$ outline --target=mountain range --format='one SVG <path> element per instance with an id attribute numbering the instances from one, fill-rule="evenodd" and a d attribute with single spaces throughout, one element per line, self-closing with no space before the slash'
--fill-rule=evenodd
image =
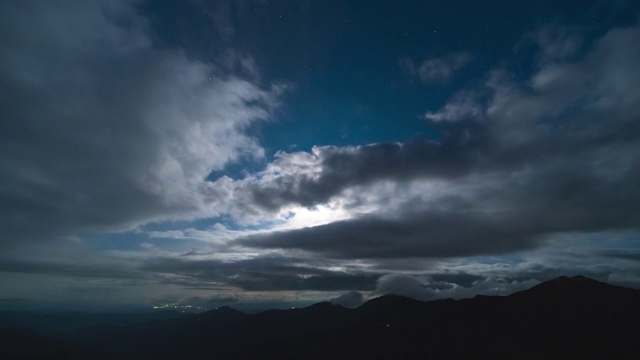
<path id="1" fill-rule="evenodd" d="M 326 301 L 301 309 L 270 310 L 255 314 L 247 314 L 229 307 L 223 307 L 204 313 L 186 316 L 165 315 L 162 319 L 123 324 L 108 323 L 50 334 L 46 334 L 23 328 L 6 328 L 0 331 L 0 359 L 292 359 L 464 359 L 477 358 L 500 359 L 640 359 L 640 290 L 614 286 L 581 276 L 557 278 L 508 296 L 477 296 L 471 299 L 455 300 L 448 299 L 425 302 L 394 295 L 386 295 L 371 300 L 352 310 Z"/>

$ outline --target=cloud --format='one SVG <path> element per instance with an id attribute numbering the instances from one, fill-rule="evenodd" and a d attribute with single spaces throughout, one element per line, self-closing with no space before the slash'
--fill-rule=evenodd
<path id="1" fill-rule="evenodd" d="M 430 299 L 431 295 L 424 283 L 414 276 L 402 274 L 390 274 L 381 277 L 378 281 L 377 286 L 373 293 L 375 295 L 384 295 L 391 294 L 404 296 L 419 300 L 425 300 Z"/>
<path id="2" fill-rule="evenodd" d="M 636 185 L 640 178 L 640 125 L 640 94 L 637 90 L 640 78 L 634 64 L 640 61 L 640 29 L 635 27 L 611 30 L 595 42 L 582 58 L 573 62 L 543 66 L 532 77 L 528 87 L 518 84 L 506 70 L 491 71 L 479 93 L 490 93 L 482 112 L 485 118 L 480 122 L 443 122 L 438 124 L 445 135 L 440 142 L 421 141 L 351 147 L 315 147 L 311 153 L 282 154 L 262 175 L 234 182 L 241 194 L 252 194 L 244 202 L 264 211 L 278 211 L 287 206 L 315 206 L 330 202 L 349 210 L 354 216 L 331 223 L 240 238 L 237 244 L 257 248 L 300 250 L 332 257 L 349 259 L 403 257 L 449 258 L 459 256 L 502 254 L 544 245 L 549 235 L 565 233 L 587 233 L 638 229 L 640 194 Z M 454 96 L 451 104 L 456 107 L 459 100 Z"/>
<path id="3" fill-rule="evenodd" d="M 457 52 L 442 57 L 429 59 L 417 65 L 411 59 L 402 59 L 401 64 L 410 74 L 418 77 L 424 84 L 444 83 L 448 82 L 455 72 L 456 72 L 471 62 L 472 56 L 467 52 Z"/>
<path id="4" fill-rule="evenodd" d="M 306 206 L 311 206 L 325 201 L 349 186 L 365 184 L 387 178 L 397 181 L 407 180 L 429 174 L 433 176 L 455 177 L 465 161 L 461 154 L 436 143 L 420 139 L 405 143 L 391 143 L 349 147 L 315 147 L 309 156 L 303 153 L 288 154 L 282 153 L 280 159 L 284 160 L 278 163 L 276 172 L 291 177 L 279 176 L 271 182 L 265 182 L 269 187 L 261 188 L 262 183 L 258 183 L 252 190 L 253 199 L 262 206 L 269 208 L 280 205 L 280 199 L 289 199 Z M 306 159 L 305 167 L 300 167 L 298 171 L 287 173 L 294 168 L 288 162 L 303 155 Z M 283 194 L 281 189 L 287 189 Z"/>
<path id="5" fill-rule="evenodd" d="M 638 255 L 625 247 L 615 248 L 605 236 L 592 252 L 578 251 L 591 236 L 627 231 L 636 235 L 640 221 L 640 121 L 640 76 L 636 68 L 640 60 L 640 31 L 637 27 L 615 28 L 592 42 L 583 41 L 568 28 L 546 28 L 529 40 L 539 48 L 532 75 L 523 82 L 505 66 L 489 71 L 483 81 L 467 85 L 439 109 L 424 113 L 430 139 L 348 146 L 317 146 L 308 151 L 278 152 L 263 170 L 234 179 L 228 176 L 206 180 L 232 162 L 247 159 L 264 161 L 264 151 L 250 129 L 270 118 L 287 86 L 261 83 L 258 63 L 229 45 L 235 35 L 223 33 L 236 11 L 230 3 L 215 26 L 221 33 L 222 50 L 208 63 L 178 47 L 160 43 L 148 22 L 129 2 L 44 4 L 0 3 L 8 21 L 0 23 L 0 88 L 5 96 L 0 99 L 0 226 L 3 232 L 0 272 L 2 291 L 29 300 L 48 297 L 92 300 L 117 299 L 130 291 L 130 298 L 160 299 L 173 292 L 175 299 L 225 301 L 247 292 L 349 292 L 334 301 L 355 304 L 363 292 L 398 293 L 422 299 L 508 293 L 554 276 L 579 272 L 622 284 L 638 284 Z M 460 53 L 405 66 L 425 83 L 446 83 L 471 60 L 469 54 Z M 128 230 L 153 221 L 205 219 L 222 222 L 203 229 L 200 223 L 168 223 L 139 228 L 110 245 L 105 241 L 62 240 L 90 232 Z M 210 299 L 212 290 L 226 295 Z M 25 241 L 42 240 L 36 247 Z"/>
<path id="6" fill-rule="evenodd" d="M 525 35 L 521 41 L 515 46 L 515 50 L 520 51 L 531 45 L 535 45 L 538 55 L 538 64 L 544 66 L 556 62 L 563 62 L 575 59 L 585 44 L 584 34 L 586 29 L 582 29 L 576 26 L 572 27 L 555 24 L 543 26 Z"/>
<path id="7" fill-rule="evenodd" d="M 146 274 L 141 273 L 136 269 L 135 264 L 116 259 L 103 257 L 99 258 L 84 253 L 85 259 L 80 260 L 70 261 L 61 259 L 40 257 L 4 257 L 0 258 L 0 272 L 8 273 L 43 274 L 79 278 L 117 279 L 128 280 L 137 280 L 145 278 Z"/>
<path id="8" fill-rule="evenodd" d="M 187 57 L 181 49 L 164 47 L 157 43 L 146 19 L 137 14 L 131 2 L 114 1 L 107 3 L 72 2 L 56 4 L 2 3 L 2 11 L 8 18 L 0 25 L 1 43 L 4 50 L 0 60 L 0 88 L 5 95 L 0 102 L 0 225 L 4 230 L 3 246 L 13 242 L 75 234 L 79 232 L 129 229 L 139 224 L 154 220 L 209 216 L 210 205 L 218 200 L 205 181 L 209 173 L 243 157 L 261 158 L 264 152 L 257 140 L 246 132 L 252 124 L 269 119 L 271 110 L 278 106 L 278 94 L 283 90 L 282 86 L 262 86 L 237 77 L 214 64 Z"/>
<path id="9" fill-rule="evenodd" d="M 354 308 L 360 306 L 364 301 L 364 297 L 361 292 L 355 291 L 351 291 L 330 300 L 329 302 L 345 307 L 350 308 Z"/>
<path id="10" fill-rule="evenodd" d="M 499 254 L 529 248 L 536 244 L 535 231 L 521 222 L 513 221 L 508 214 L 491 213 L 461 214 L 457 212 L 428 211 L 413 213 L 400 213 L 398 218 L 385 218 L 380 215 L 341 221 L 319 226 L 251 236 L 237 240 L 241 244 L 245 246 L 267 248 L 298 249 L 339 258 L 434 257 L 451 257 L 481 254 Z"/>
<path id="11" fill-rule="evenodd" d="M 359 186 L 373 185 L 385 179 L 395 183 L 408 182 L 419 178 L 450 179 L 460 177 L 468 170 L 470 158 L 464 146 L 417 139 L 411 142 L 374 144 L 359 146 L 336 147 L 332 146 L 314 147 L 311 152 L 277 153 L 273 162 L 263 171 L 240 180 L 234 180 L 224 177 L 215 181 L 211 186 L 219 189 L 225 188 L 226 204 L 232 204 L 226 211 L 235 216 L 237 221 L 245 223 L 257 223 L 293 206 L 301 206 L 310 208 L 327 203 L 344 192 Z"/>
<path id="12" fill-rule="evenodd" d="M 603 256 L 608 257 L 616 259 L 622 259 L 631 261 L 636 262 L 640 262 L 640 251 L 635 249 L 627 249 L 623 250 L 604 250 L 599 253 Z"/>
<path id="13" fill-rule="evenodd" d="M 429 112 L 425 113 L 424 118 L 435 122 L 453 122 L 465 120 L 479 120 L 483 119 L 484 109 L 480 102 L 478 95 L 472 92 L 462 91 L 455 95 L 453 99 L 446 104 L 443 108 L 436 112 Z"/>
<path id="14" fill-rule="evenodd" d="M 377 275 L 365 273 L 356 269 L 352 271 L 328 269 L 318 260 L 296 258 L 271 255 L 265 255 L 253 258 L 235 261 L 207 260 L 191 260 L 168 257 L 150 259 L 144 263 L 142 269 L 147 272 L 156 273 L 176 274 L 181 276 L 177 279 L 181 285 L 193 287 L 201 287 L 214 286 L 240 289 L 248 291 L 276 291 L 289 290 L 340 291 L 356 289 L 366 291 L 372 288 Z M 174 282 L 173 278 L 165 278 L 170 283 Z"/>
<path id="15" fill-rule="evenodd" d="M 379 278 L 375 291 L 371 294 L 375 296 L 391 294 L 404 296 L 418 300 L 427 301 L 448 298 L 457 299 L 470 298 L 477 295 L 496 295 L 501 296 L 508 295 L 515 292 L 527 289 L 539 283 L 539 281 L 533 280 L 508 280 L 504 278 L 497 277 L 491 277 L 478 280 L 467 286 L 463 286 L 453 283 L 438 281 L 434 281 L 430 276 L 416 276 L 405 274 L 388 274 Z"/>

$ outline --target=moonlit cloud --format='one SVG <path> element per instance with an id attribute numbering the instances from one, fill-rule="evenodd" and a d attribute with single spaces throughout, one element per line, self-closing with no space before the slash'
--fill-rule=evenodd
<path id="1" fill-rule="evenodd" d="M 638 33 L 638 29 L 613 30 L 595 43 L 584 59 L 554 70 L 554 78 L 572 76 L 572 80 L 560 80 L 554 85 L 539 86 L 537 79 L 557 65 L 544 66 L 533 77 L 533 89 L 518 88 L 503 71 L 489 74 L 486 88 L 493 94 L 485 109 L 486 119 L 455 138 L 439 143 L 378 144 L 355 148 L 317 148 L 311 153 L 296 153 L 295 159 L 306 159 L 308 166 L 295 163 L 254 185 L 254 203 L 265 209 L 277 209 L 286 204 L 312 206 L 337 198 L 344 204 L 355 203 L 348 198 L 370 192 L 379 204 L 361 216 L 315 227 L 252 236 L 241 240 L 242 245 L 269 248 L 300 249 L 329 256 L 353 258 L 422 256 L 427 257 L 446 257 L 479 254 L 489 255 L 541 245 L 546 236 L 556 233 L 635 229 L 639 200 L 632 184 L 637 178 L 638 158 L 638 142 L 635 120 L 628 114 L 635 114 L 638 92 L 628 87 L 640 79 L 617 77 L 622 73 L 632 73 L 631 59 L 640 60 L 640 54 L 626 47 L 616 48 L 616 44 L 628 44 Z M 426 182 L 447 179 L 441 187 L 441 196 L 423 198 L 417 193 L 408 196 L 395 208 L 380 191 L 372 192 L 372 184 L 388 182 L 399 184 Z M 589 100 L 603 96 L 601 83 L 609 83 L 607 94 L 617 93 L 616 101 L 601 106 Z M 606 122 L 595 122 L 597 113 L 608 114 Z M 348 188 L 358 188 L 357 195 L 347 192 Z M 575 86 L 582 82 L 593 85 L 580 88 Z M 611 186 L 620 190 L 611 193 Z M 610 68 L 611 60 L 618 65 Z"/>
<path id="2" fill-rule="evenodd" d="M 425 113 L 424 118 L 434 122 L 440 122 L 444 121 L 453 122 L 467 120 L 481 120 L 484 115 L 484 110 L 480 102 L 479 96 L 472 92 L 459 92 L 451 101 L 446 104 L 443 108 L 436 112 L 429 112 Z"/>
<path id="3" fill-rule="evenodd" d="M 147 20 L 137 15 L 130 2 L 91 3 L 69 2 L 54 5 L 19 3 L 4 3 L 5 12 L 13 13 L 0 29 L 3 34 L 19 34 L 2 38 L 4 53 L 0 64 L 3 92 L 2 109 L 3 125 L 0 161 L 2 193 L 1 222 L 5 236 L 13 240 L 4 242 L 49 238 L 84 231 L 127 229 L 150 220 L 204 216 L 216 196 L 208 197 L 206 178 L 209 173 L 243 157 L 260 158 L 265 154 L 257 140 L 245 131 L 251 125 L 269 118 L 283 88 L 276 85 L 263 87 L 222 71 L 217 65 L 189 58 L 181 49 L 165 48 L 155 42 Z"/>

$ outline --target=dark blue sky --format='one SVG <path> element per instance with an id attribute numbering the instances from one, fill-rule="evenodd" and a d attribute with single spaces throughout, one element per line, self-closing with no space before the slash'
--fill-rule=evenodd
<path id="1" fill-rule="evenodd" d="M 489 70 L 498 66 L 508 68 L 517 78 L 526 79 L 536 70 L 534 62 L 536 48 L 522 36 L 550 24 L 574 27 L 587 42 L 616 25 L 629 25 L 636 22 L 636 13 L 623 10 L 635 8 L 632 2 L 622 2 L 615 10 L 600 1 L 495 1 L 481 2 L 459 1 L 295 1 L 264 1 L 232 6 L 222 6 L 208 2 L 162 2 L 145 4 L 160 43 L 167 46 L 178 46 L 192 56 L 214 61 L 230 47 L 253 58 L 260 68 L 260 81 L 266 83 L 284 81 L 296 87 L 287 97 L 276 122 L 265 125 L 258 134 L 271 152 L 289 148 L 293 144 L 306 151 L 314 145 L 343 145 L 406 140 L 416 136 L 438 138 L 439 130 L 421 120 L 421 115 L 428 110 L 435 111 L 446 103 L 454 91 L 482 82 Z M 425 87 L 402 67 L 402 60 L 418 61 L 461 51 L 469 52 L 473 59 L 446 81 Z M 226 16 L 222 26 L 216 22 L 216 16 Z M 218 36 L 217 31 L 221 26 L 229 30 Z M 223 15 L 218 15 L 221 7 L 227 9 Z"/>
<path id="2" fill-rule="evenodd" d="M 558 275 L 584 275 L 626 286 L 640 287 L 640 191 L 640 132 L 639 121 L 640 5 L 635 1 L 128 1 L 105 2 L 3 2 L 0 25 L 0 89 L 6 95 L 0 103 L 0 227 L 5 231 L 0 243 L 0 303 L 10 307 L 148 306 L 162 302 L 216 304 L 276 304 L 327 300 L 355 290 L 366 298 L 391 291 L 421 299 L 509 293 Z"/>

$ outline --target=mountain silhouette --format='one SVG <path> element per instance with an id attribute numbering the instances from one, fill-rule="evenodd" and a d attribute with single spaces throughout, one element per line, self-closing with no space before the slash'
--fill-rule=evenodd
<path id="1" fill-rule="evenodd" d="M 46 343 L 45 351 L 58 357 L 35 356 L 22 358 L 80 359 L 87 354 L 99 354 L 91 358 L 112 359 L 422 359 L 459 359 L 480 358 L 505 359 L 640 359 L 637 337 L 640 332 L 640 290 L 618 287 L 580 276 L 557 278 L 508 296 L 477 296 L 472 299 L 423 302 L 396 295 L 387 295 L 370 300 L 354 310 L 326 302 L 299 309 L 271 310 L 252 315 L 227 307 L 181 318 L 149 321 L 129 326 L 97 326 L 69 332 L 55 338 L 44 339 L 39 333 L 22 334 L 21 342 L 27 346 L 31 335 L 33 342 Z M 56 345 L 65 352 L 55 352 Z M 6 359 L 13 355 L 5 351 Z"/>

